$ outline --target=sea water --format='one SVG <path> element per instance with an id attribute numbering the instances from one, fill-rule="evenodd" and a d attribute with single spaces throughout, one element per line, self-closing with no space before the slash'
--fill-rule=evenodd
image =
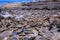
<path id="1" fill-rule="evenodd" d="M 4 5 L 8 3 L 20 2 L 20 3 L 25 2 L 32 2 L 32 0 L 0 0 L 0 5 Z"/>

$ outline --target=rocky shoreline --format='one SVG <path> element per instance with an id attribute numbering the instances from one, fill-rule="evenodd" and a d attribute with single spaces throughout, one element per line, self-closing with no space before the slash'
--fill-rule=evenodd
<path id="1" fill-rule="evenodd" d="M 0 40 L 60 40 L 60 2 L 31 2 L 29 3 L 25 3 L 19 4 L 21 3 L 15 4 L 8 4 L 1 7 L 0 8 Z"/>
<path id="2" fill-rule="evenodd" d="M 47 11 L 49 14 L 46 13 L 46 10 L 44 13 L 43 11 L 39 13 L 36 11 L 34 12 L 36 13 L 30 13 L 30 15 L 28 11 L 27 10 L 25 14 L 16 15 L 18 14 L 13 15 L 15 14 L 12 15 L 11 13 L 7 12 L 1 14 L 0 12 L 1 16 L 0 14 L 0 39 L 3 40 L 59 40 L 60 38 L 59 39 L 60 35 L 59 37 L 60 33 L 59 35 L 60 31 L 60 12 L 59 11 L 53 11 L 55 12 L 49 11 Z M 53 15 L 49 15 L 51 14 L 49 12 L 53 13 Z M 43 14 L 42 15 L 42 16 L 39 15 Z M 56 14 L 54 13 L 56 12 Z M 28 12 L 28 16 L 27 14 Z M 24 12 L 23 11 L 23 13 L 24 13 Z M 44 14 L 45 14 L 45 15 L 44 16 Z M 25 17 L 25 15 L 26 15 L 26 16 Z"/>

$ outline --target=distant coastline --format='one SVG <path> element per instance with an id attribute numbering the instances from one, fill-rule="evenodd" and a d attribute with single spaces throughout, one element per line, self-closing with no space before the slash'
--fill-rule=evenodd
<path id="1" fill-rule="evenodd" d="M 13 1 L 0 1 L 0 5 L 4 5 L 8 3 L 13 3 Z"/>
<path id="2" fill-rule="evenodd" d="M 22 3 L 23 3 L 25 2 L 13 1 L 0 1 L 0 6 L 3 5 L 10 3 L 19 3 L 17 2 Z M 29 1 L 28 0 L 28 2 L 29 2 Z"/>

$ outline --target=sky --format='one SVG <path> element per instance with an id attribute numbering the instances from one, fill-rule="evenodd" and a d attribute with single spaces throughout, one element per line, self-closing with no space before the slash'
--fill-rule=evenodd
<path id="1" fill-rule="evenodd" d="M 33 0 L 0 0 L 0 2 L 3 1 L 9 1 L 20 2 L 31 2 Z"/>

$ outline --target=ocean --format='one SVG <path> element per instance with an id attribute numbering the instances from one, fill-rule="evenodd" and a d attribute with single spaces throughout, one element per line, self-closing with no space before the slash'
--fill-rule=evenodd
<path id="1" fill-rule="evenodd" d="M 32 2 L 32 0 L 19 0 L 21 1 L 17 0 L 12 1 L 14 0 L 12 0 L 8 1 L 10 0 L 6 1 L 2 1 L 0 0 L 0 5 L 4 5 L 8 3 L 20 2 L 20 3 L 25 2 Z"/>
<path id="2" fill-rule="evenodd" d="M 10 3 L 15 3 L 13 1 L 9 2 L 10 1 L 0 1 L 0 5 L 4 5 Z"/>

